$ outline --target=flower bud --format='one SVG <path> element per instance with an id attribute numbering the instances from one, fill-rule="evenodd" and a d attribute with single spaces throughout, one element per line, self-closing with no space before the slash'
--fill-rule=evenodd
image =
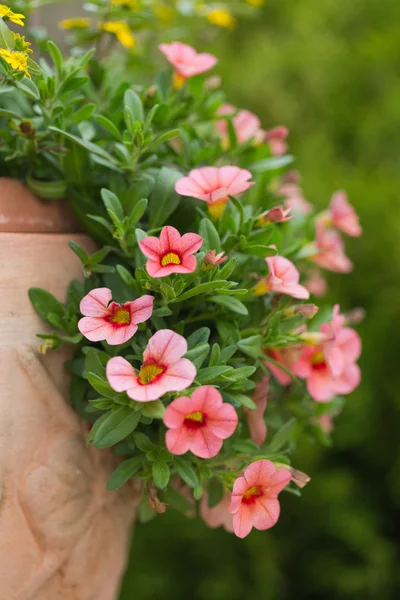
<path id="1" fill-rule="evenodd" d="M 313 318 L 317 313 L 320 308 L 314 304 L 304 304 L 302 305 L 294 305 L 283 311 L 283 316 L 290 318 L 299 315 L 303 316 L 309 319 Z"/>
<path id="2" fill-rule="evenodd" d="M 256 222 L 258 226 L 264 226 L 273 222 L 280 223 L 286 222 L 293 218 L 291 214 L 291 208 L 285 209 L 280 205 L 269 210 L 263 213 L 258 217 Z"/>

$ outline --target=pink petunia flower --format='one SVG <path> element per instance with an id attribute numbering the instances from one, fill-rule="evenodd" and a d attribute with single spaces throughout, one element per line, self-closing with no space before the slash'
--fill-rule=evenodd
<path id="1" fill-rule="evenodd" d="M 143 239 L 139 244 L 141 250 L 145 256 L 149 258 L 146 264 L 146 269 L 149 275 L 154 278 L 164 277 L 174 273 L 186 274 L 195 271 L 197 266 L 197 262 L 193 254 L 199 250 L 203 241 L 200 235 L 193 233 L 186 233 L 182 237 L 176 228 L 169 226 L 165 226 L 161 232 L 159 239 L 153 236 L 149 236 Z"/>
<path id="2" fill-rule="evenodd" d="M 304 198 L 303 191 L 297 183 L 288 181 L 290 182 L 285 182 L 279 187 L 278 191 L 278 195 L 284 198 L 284 204 L 287 209 L 290 209 L 294 212 L 306 216 L 310 214 L 312 210 L 312 205 Z"/>
<path id="3" fill-rule="evenodd" d="M 278 206 L 264 212 L 257 217 L 257 225 L 262 226 L 267 225 L 273 222 L 280 223 L 287 222 L 294 217 L 290 214 L 292 210 L 291 208 L 284 209 L 284 206 Z"/>
<path id="4" fill-rule="evenodd" d="M 202 499 L 200 505 L 200 514 L 204 522 L 211 528 L 216 528 L 223 526 L 226 531 L 230 533 L 233 532 L 233 520 L 232 516 L 229 512 L 229 508 L 231 500 L 231 494 L 227 491 L 220 502 L 211 509 L 208 505 L 208 497 L 206 492 L 203 493 Z"/>
<path id="5" fill-rule="evenodd" d="M 265 363 L 272 374 L 281 385 L 286 386 L 290 384 L 292 380 L 289 374 L 278 366 L 268 361 L 268 357 L 285 367 L 290 371 L 292 371 L 292 367 L 299 358 L 301 354 L 303 346 L 302 344 L 295 344 L 291 346 L 279 348 L 272 348 L 270 347 L 264 350 L 265 354 L 266 354 Z"/>
<path id="6" fill-rule="evenodd" d="M 274 292 L 291 296 L 298 299 L 308 299 L 310 295 L 307 289 L 303 286 L 299 284 L 300 274 L 292 262 L 285 257 L 277 256 L 265 258 L 268 265 L 270 273 L 267 277 L 261 279 L 253 289 L 253 295 L 264 295 L 269 292 Z"/>
<path id="7" fill-rule="evenodd" d="M 265 132 L 265 140 L 269 143 L 271 152 L 273 156 L 279 156 L 283 155 L 287 152 L 288 146 L 286 142 L 286 138 L 288 137 L 289 133 L 288 129 L 284 126 L 278 126 L 274 128 Z"/>
<path id="8" fill-rule="evenodd" d="M 248 190 L 256 182 L 250 182 L 252 175 L 249 171 L 235 166 L 224 166 L 222 167 L 204 167 L 190 171 L 189 175 L 178 180 L 175 185 L 175 189 L 178 194 L 195 198 L 207 202 L 210 213 L 215 219 L 221 217 L 230 196 L 236 196 Z"/>
<path id="9" fill-rule="evenodd" d="M 267 426 L 264 419 L 264 415 L 267 405 L 267 400 L 269 383 L 269 379 L 265 375 L 257 384 L 252 399 L 256 405 L 256 409 L 244 408 L 244 413 L 249 429 L 252 440 L 259 446 L 263 444 L 267 435 Z"/>
<path id="10" fill-rule="evenodd" d="M 131 399 L 142 402 L 154 401 L 169 392 L 182 391 L 192 384 L 196 375 L 196 369 L 192 362 L 182 357 L 187 351 L 187 342 L 182 336 L 168 329 L 158 330 L 151 338 L 143 354 L 143 363 L 138 373 L 134 369 L 128 361 L 121 357 L 111 358 L 107 364 L 106 371 L 107 378 L 112 388 L 118 392 L 126 392 Z"/>
<path id="11" fill-rule="evenodd" d="M 292 476 L 288 469 L 282 468 L 277 470 L 272 462 L 268 460 L 259 460 L 247 466 L 243 477 L 239 477 L 234 484 L 229 512 L 233 515 L 233 523 L 234 533 L 240 538 L 246 537 L 254 526 L 257 530 L 265 530 L 271 528 L 278 520 L 280 513 L 280 506 L 277 495 L 289 484 Z"/>
<path id="12" fill-rule="evenodd" d="M 212 267 L 212 266 L 216 266 L 224 262 L 229 259 L 228 258 L 225 254 L 225 252 L 216 253 L 216 250 L 211 250 L 205 255 L 204 260 L 205 265 Z"/>
<path id="13" fill-rule="evenodd" d="M 221 117 L 234 115 L 232 121 L 238 143 L 243 144 L 252 138 L 256 144 L 263 142 L 264 133 L 259 118 L 253 113 L 247 110 L 239 110 L 236 115 L 235 113 L 237 109 L 231 104 L 223 104 L 217 112 L 217 115 Z M 228 126 L 225 119 L 221 119 L 217 121 L 217 128 L 226 142 L 228 138 Z"/>
<path id="14" fill-rule="evenodd" d="M 362 233 L 362 229 L 359 222 L 359 219 L 354 209 L 348 201 L 346 192 L 342 191 L 337 191 L 332 196 L 328 212 L 329 220 L 332 225 L 346 234 L 353 237 L 359 237 Z"/>
<path id="15" fill-rule="evenodd" d="M 152 316 L 154 298 L 149 295 L 145 295 L 134 301 L 128 302 L 121 305 L 112 301 L 112 294 L 110 288 L 98 288 L 91 290 L 81 301 L 80 306 L 80 310 L 84 317 L 78 321 L 78 329 L 89 340 L 94 342 L 105 340 L 108 344 L 113 345 L 123 344 L 131 338 L 136 332 L 138 328 L 138 324 L 146 321 Z"/>
<path id="16" fill-rule="evenodd" d="M 176 76 L 175 87 L 180 87 L 186 79 L 193 77 L 206 72 L 212 69 L 218 61 L 216 57 L 207 53 L 197 53 L 195 49 L 189 45 L 176 41 L 169 44 L 160 44 L 159 48 L 169 62 L 175 69 Z"/>
<path id="17" fill-rule="evenodd" d="M 309 260 L 321 267 L 335 272 L 344 273 L 348 273 L 352 270 L 353 266 L 351 262 L 345 254 L 343 241 L 338 232 L 331 229 L 326 229 L 324 224 L 320 220 L 316 225 L 316 243 L 315 241 L 316 255 L 310 256 Z"/>
<path id="18" fill-rule="evenodd" d="M 319 402 L 327 402 L 331 400 L 338 394 L 349 394 L 359 385 L 361 378 L 360 369 L 356 363 L 361 353 L 361 341 L 358 335 L 353 329 L 343 326 L 344 318 L 339 313 L 339 307 L 335 306 L 332 323 L 321 325 L 320 332 L 325 336 L 325 340 L 315 346 L 305 346 L 298 361 L 293 366 L 293 371 L 297 376 L 307 380 L 307 389 L 312 398 Z"/>
<path id="19" fill-rule="evenodd" d="M 164 423 L 169 429 L 166 434 L 166 445 L 171 454 L 181 455 L 190 450 L 193 454 L 201 458 L 210 458 L 216 456 L 222 447 L 223 440 L 231 436 L 235 430 L 238 422 L 238 417 L 236 411 L 230 404 L 224 403 L 220 392 L 211 386 L 202 386 L 194 391 L 191 398 L 187 397 L 179 397 L 168 405 L 163 418 Z"/>
<path id="20" fill-rule="evenodd" d="M 309 292 L 313 295 L 317 297 L 322 297 L 327 294 L 328 290 L 328 284 L 326 280 L 318 269 L 313 269 L 308 272 L 307 280 L 304 283 L 304 285 Z"/>

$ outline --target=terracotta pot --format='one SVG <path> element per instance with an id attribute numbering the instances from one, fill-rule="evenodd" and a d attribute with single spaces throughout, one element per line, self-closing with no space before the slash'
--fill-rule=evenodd
<path id="1" fill-rule="evenodd" d="M 91 251 L 92 243 L 85 235 L 68 233 L 73 227 L 73 221 L 61 203 L 41 203 L 19 182 L 0 178 L 0 379 L 1 383 L 0 426 L 0 600 L 111 600 L 117 597 L 121 578 L 126 562 L 131 530 L 138 504 L 138 491 L 128 486 L 117 492 L 107 492 L 105 483 L 116 465 L 111 452 L 85 448 L 87 427 L 70 408 L 68 396 L 68 377 L 62 366 L 69 352 L 63 348 L 42 356 L 37 353 L 38 341 L 34 334 L 46 331 L 46 327 L 31 306 L 27 293 L 30 286 L 43 287 L 63 301 L 69 280 L 82 276 L 79 262 L 66 243 L 72 238 Z"/>

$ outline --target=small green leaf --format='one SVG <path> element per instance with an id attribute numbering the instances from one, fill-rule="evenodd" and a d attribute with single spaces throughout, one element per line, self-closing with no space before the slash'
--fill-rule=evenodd
<path id="1" fill-rule="evenodd" d="M 219 275 L 220 279 L 224 280 L 228 279 L 236 267 L 237 265 L 237 258 L 233 258 L 227 262 L 221 269 L 219 272 Z"/>
<path id="2" fill-rule="evenodd" d="M 199 484 L 198 478 L 195 472 L 185 459 L 174 457 L 174 466 L 177 473 L 188 486 L 194 488 Z"/>
<path id="3" fill-rule="evenodd" d="M 5 23 L 1 17 L 0 20 L 0 48 L 3 48 L 10 51 L 14 49 L 15 47 L 15 43 L 14 39 L 10 30 Z"/>
<path id="4" fill-rule="evenodd" d="M 144 452 L 149 452 L 153 450 L 157 449 L 157 446 L 144 434 L 140 432 L 136 432 L 134 435 L 134 440 L 137 447 Z"/>
<path id="5" fill-rule="evenodd" d="M 106 381 L 106 374 L 105 365 L 108 360 L 108 356 L 104 353 L 94 348 L 90 348 L 86 354 L 85 363 L 85 374 L 92 373 L 100 377 L 104 381 Z"/>
<path id="6" fill-rule="evenodd" d="M 215 343 L 216 344 L 213 344 L 209 361 L 209 366 L 215 366 L 219 363 L 221 355 L 221 350 L 219 344 Z"/>
<path id="7" fill-rule="evenodd" d="M 185 292 L 176 298 L 173 302 L 180 302 L 196 296 L 202 294 L 206 293 L 227 285 L 227 281 L 217 280 L 218 281 L 213 281 L 200 284 Z"/>
<path id="8" fill-rule="evenodd" d="M 103 379 L 98 375 L 93 373 L 88 373 L 87 376 L 89 382 L 94 389 L 101 395 L 107 398 L 115 396 L 115 392 L 108 383 L 108 382 Z"/>
<path id="9" fill-rule="evenodd" d="M 89 447 L 93 440 L 98 430 L 101 426 L 109 417 L 112 413 L 112 411 L 110 410 L 102 415 L 96 420 L 91 429 L 87 438 L 86 442 L 86 446 Z"/>
<path id="10" fill-rule="evenodd" d="M 104 164 L 107 166 L 115 167 L 117 164 L 113 157 L 106 151 L 101 147 L 93 143 L 78 137 L 74 135 L 53 126 L 49 126 L 48 129 L 53 132 L 61 134 L 72 141 L 76 143 L 91 153 L 98 156 L 106 161 Z"/>
<path id="11" fill-rule="evenodd" d="M 122 406 L 115 409 L 108 416 L 108 418 L 103 421 L 96 433 L 93 441 L 96 448 L 106 448 L 116 444 L 117 443 L 128 436 L 136 427 L 139 422 L 141 415 L 141 410 L 134 411 L 131 407 Z"/>
<path id="12" fill-rule="evenodd" d="M 117 218 L 120 222 L 124 219 L 124 215 L 123 208 L 120 201 L 116 195 L 112 192 L 106 188 L 102 188 L 100 193 L 106 210 L 111 211 Z"/>
<path id="13" fill-rule="evenodd" d="M 208 342 L 211 332 L 208 327 L 202 327 L 197 330 L 190 335 L 187 339 L 188 349 L 191 350 L 200 344 L 204 344 Z"/>
<path id="14" fill-rule="evenodd" d="M 277 432 L 273 437 L 271 441 L 268 445 L 266 449 L 269 453 L 275 453 L 287 444 L 292 438 L 294 433 L 297 426 L 297 418 L 292 418 L 283 425 Z"/>
<path id="15" fill-rule="evenodd" d="M 243 406 L 252 410 L 256 409 L 256 405 L 251 398 L 243 394 L 230 392 L 230 395 L 238 402 Z"/>
<path id="16" fill-rule="evenodd" d="M 162 134 L 153 140 L 149 145 L 147 149 L 148 150 L 152 149 L 158 145 L 176 137 L 180 135 L 181 132 L 180 129 L 173 129 Z"/>
<path id="17" fill-rule="evenodd" d="M 261 258 L 265 258 L 271 256 L 277 255 L 277 250 L 268 246 L 261 245 L 257 244 L 248 244 L 242 249 L 247 253 Z"/>
<path id="18" fill-rule="evenodd" d="M 247 307 L 240 301 L 236 298 L 228 296 L 213 296 L 209 298 L 210 301 L 223 306 L 233 312 L 242 315 L 247 315 L 248 311 Z"/>
<path id="19" fill-rule="evenodd" d="M 48 40 L 46 44 L 48 52 L 49 52 L 56 67 L 59 76 L 61 76 L 63 65 L 64 60 L 63 59 L 63 55 L 61 51 L 58 47 L 53 41 L 49 40 Z"/>
<path id="20" fill-rule="evenodd" d="M 126 460 L 120 464 L 110 477 L 107 483 L 107 490 L 111 491 L 117 489 L 121 487 L 131 479 L 141 467 L 143 463 L 143 456 L 135 456 L 131 458 Z"/>
<path id="21" fill-rule="evenodd" d="M 131 212 L 128 219 L 129 225 L 129 227 L 133 227 L 142 218 L 145 213 L 148 204 L 148 200 L 146 198 L 142 198 L 136 203 Z"/>
<path id="22" fill-rule="evenodd" d="M 118 140 L 122 142 L 122 136 L 116 125 L 110 120 L 104 116 L 102 115 L 97 115 L 96 118 L 99 124 L 105 129 L 114 137 Z"/>
<path id="23" fill-rule="evenodd" d="M 147 417 L 150 417 L 154 419 L 161 419 L 165 412 L 165 407 L 160 399 L 155 401 L 149 402 L 144 403 L 142 414 Z"/>
<path id="24" fill-rule="evenodd" d="M 170 470 L 167 463 L 159 461 L 155 461 L 152 465 L 152 474 L 154 482 L 157 488 L 164 489 L 168 484 L 170 477 Z"/>
<path id="25" fill-rule="evenodd" d="M 161 227 L 178 206 L 181 197 L 174 191 L 176 181 L 182 177 L 181 172 L 176 169 L 169 167 L 162 167 L 157 176 L 149 201 L 149 228 Z"/>
<path id="26" fill-rule="evenodd" d="M 49 316 L 52 314 L 56 315 L 61 320 L 64 316 L 64 309 L 62 304 L 51 294 L 45 290 L 40 288 L 30 288 L 28 293 L 31 302 L 38 313 L 43 319 L 49 322 Z"/>
<path id="27" fill-rule="evenodd" d="M 253 358 L 257 358 L 262 355 L 262 349 L 261 347 L 262 339 L 261 335 L 255 335 L 241 340 L 236 344 L 242 352 Z"/>
<path id="28" fill-rule="evenodd" d="M 212 367 L 207 367 L 200 370 L 196 377 L 197 381 L 203 385 L 211 382 L 217 379 L 223 375 L 233 372 L 235 370 L 230 366 L 216 366 Z"/>
<path id="29" fill-rule="evenodd" d="M 200 221 L 199 230 L 199 234 L 203 239 L 202 250 L 206 253 L 212 250 L 216 250 L 217 253 L 221 251 L 221 243 L 219 235 L 213 223 L 208 218 L 204 218 Z M 223 277 L 220 278 L 223 279 Z"/>
<path id="30" fill-rule="evenodd" d="M 247 379 L 248 378 L 254 374 L 256 370 L 256 367 L 252 366 L 247 366 L 243 367 L 235 368 L 233 373 L 232 373 L 231 377 L 237 380 L 243 379 Z"/>
<path id="31" fill-rule="evenodd" d="M 220 503 L 224 496 L 225 490 L 220 478 L 214 475 L 209 481 L 207 485 L 208 504 L 209 508 L 213 508 Z"/>
<path id="32" fill-rule="evenodd" d="M 127 89 L 124 95 L 124 113 L 125 121 L 128 129 L 132 134 L 133 128 L 133 124 L 137 121 L 144 122 L 144 115 L 142 102 L 140 98 L 137 93 L 130 89 Z"/>
<path id="33" fill-rule="evenodd" d="M 78 124 L 82 122 L 82 121 L 89 120 L 91 117 L 96 108 L 96 105 L 92 103 L 88 103 L 83 106 L 70 116 L 72 122 L 76 124 Z"/>
<path id="34" fill-rule="evenodd" d="M 261 173 L 267 171 L 280 169 L 289 165 L 294 161 L 294 157 L 291 155 L 285 155 L 278 157 L 274 157 L 263 159 L 252 164 L 248 167 L 252 172 Z"/>

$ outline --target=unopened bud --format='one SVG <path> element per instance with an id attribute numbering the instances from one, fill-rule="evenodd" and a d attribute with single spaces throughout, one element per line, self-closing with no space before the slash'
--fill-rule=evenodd
<path id="1" fill-rule="evenodd" d="M 335 337 L 333 330 L 329 333 L 319 332 L 307 332 L 301 333 L 299 337 L 304 344 L 312 346 L 318 346 L 329 341 L 332 341 Z"/>
<path id="2" fill-rule="evenodd" d="M 304 488 L 311 480 L 311 478 L 305 473 L 291 467 L 289 469 L 292 475 L 292 479 L 295 484 L 300 488 Z"/>
<path id="3" fill-rule="evenodd" d="M 356 325 L 361 323 L 365 320 L 366 312 L 363 308 L 359 307 L 354 309 L 345 315 L 345 324 L 348 325 Z"/>
<path id="4" fill-rule="evenodd" d="M 313 318 L 317 313 L 320 308 L 314 304 L 304 304 L 302 305 L 295 305 L 290 307 L 283 311 L 283 316 L 290 318 L 299 315 L 303 316 L 309 319 Z"/>

